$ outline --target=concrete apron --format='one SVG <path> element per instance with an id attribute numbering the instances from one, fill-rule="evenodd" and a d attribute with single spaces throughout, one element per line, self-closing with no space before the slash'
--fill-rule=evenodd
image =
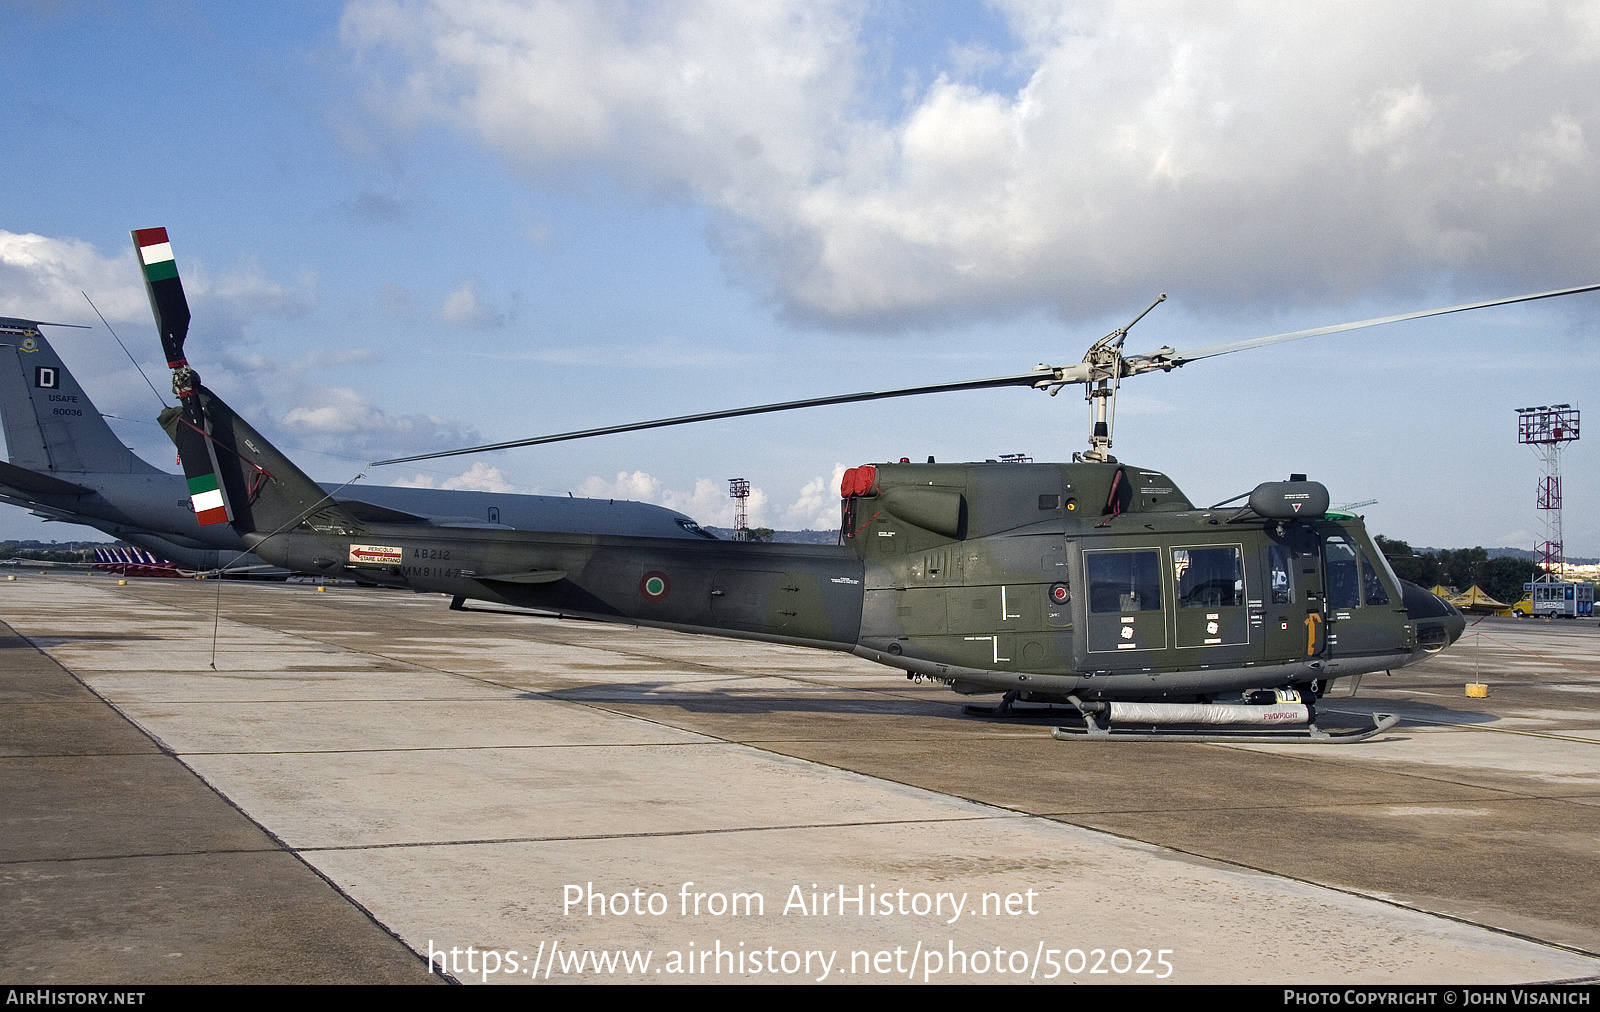
<path id="1" fill-rule="evenodd" d="M 471 676 L 504 668 L 505 656 L 466 641 L 442 642 L 431 652 L 410 641 L 400 661 L 379 642 L 363 653 L 223 619 L 217 672 L 210 669 L 212 618 L 119 596 L 77 578 L 0 583 L 0 617 L 46 650 L 423 956 L 452 951 L 456 977 L 477 982 L 573 981 L 1029 981 L 1233 983 L 1504 983 L 1596 977 L 1600 961 L 1367 898 L 1192 858 L 1142 844 L 695 734 L 589 704 L 504 688 Z M 643 673 L 623 659 L 588 677 L 638 684 Z M 647 682 L 669 692 L 672 677 L 652 669 Z M 560 662 L 527 655 L 526 668 Z"/>

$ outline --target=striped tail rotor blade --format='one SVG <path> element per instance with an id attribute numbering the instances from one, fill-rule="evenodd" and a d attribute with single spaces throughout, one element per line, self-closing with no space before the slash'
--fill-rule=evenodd
<path id="1" fill-rule="evenodd" d="M 182 464 L 192 507 L 200 527 L 228 523 L 232 518 L 219 476 L 213 447 L 209 438 L 189 421 L 186 410 L 185 417 L 179 420 L 174 434 Z"/>
<path id="2" fill-rule="evenodd" d="M 160 227 L 135 230 L 131 232 L 153 312 L 169 367 L 176 368 L 184 363 L 184 345 L 190 320 L 190 312 L 166 229 Z"/>
<path id="3" fill-rule="evenodd" d="M 229 523 L 232 518 L 219 475 L 214 446 L 209 436 L 210 426 L 199 396 L 199 378 L 187 365 L 184 350 L 190 319 L 190 312 L 166 228 L 135 229 L 131 234 L 164 352 L 174 376 L 174 389 L 181 406 L 181 414 L 172 433 L 182 464 L 193 510 L 200 526 Z"/>

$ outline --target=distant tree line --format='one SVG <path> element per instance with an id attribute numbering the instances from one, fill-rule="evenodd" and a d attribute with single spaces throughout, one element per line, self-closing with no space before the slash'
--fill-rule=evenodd
<path id="1" fill-rule="evenodd" d="M 95 547 L 126 546 L 125 542 L 44 542 L 29 540 L 0 542 L 0 560 L 46 561 L 69 563 L 90 563 L 94 561 Z"/>
<path id="2" fill-rule="evenodd" d="M 1531 560 L 1506 556 L 1490 559 L 1486 548 L 1480 547 L 1455 550 L 1437 550 L 1417 554 L 1407 542 L 1387 538 L 1379 535 L 1375 541 L 1399 578 L 1427 588 L 1441 584 L 1462 591 L 1475 584 L 1492 597 L 1508 604 L 1520 599 L 1524 592 L 1524 585 L 1543 573 L 1543 569 Z"/>

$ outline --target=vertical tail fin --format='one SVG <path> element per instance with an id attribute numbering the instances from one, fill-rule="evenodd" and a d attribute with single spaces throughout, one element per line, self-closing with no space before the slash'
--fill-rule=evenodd
<path id="1" fill-rule="evenodd" d="M 152 473 L 158 470 L 128 449 L 114 433 L 33 321 L 0 317 L 0 423 L 3 427 L 10 463 L 39 472 L 75 472 Z"/>
<path id="2" fill-rule="evenodd" d="M 196 387 L 194 401 L 206 420 L 205 440 L 216 463 L 219 486 L 231 507 L 233 528 L 251 544 L 277 532 L 303 528 L 334 534 L 358 534 L 365 526 L 218 397 L 203 387 Z M 175 442 L 184 430 L 194 431 L 180 408 L 169 408 L 161 414 L 161 422 Z"/>

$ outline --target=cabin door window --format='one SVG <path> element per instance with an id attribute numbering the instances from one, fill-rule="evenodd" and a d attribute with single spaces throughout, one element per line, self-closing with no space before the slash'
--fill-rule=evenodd
<path id="1" fill-rule="evenodd" d="M 1083 553 L 1087 589 L 1088 649 L 1090 653 L 1135 653 L 1141 651 L 1166 649 L 1166 630 L 1159 548 L 1126 551 L 1092 550 Z"/>
<path id="2" fill-rule="evenodd" d="M 1173 548 L 1171 553 L 1176 604 L 1176 647 L 1183 648 L 1247 645 L 1249 641 L 1249 624 L 1242 545 Z"/>

